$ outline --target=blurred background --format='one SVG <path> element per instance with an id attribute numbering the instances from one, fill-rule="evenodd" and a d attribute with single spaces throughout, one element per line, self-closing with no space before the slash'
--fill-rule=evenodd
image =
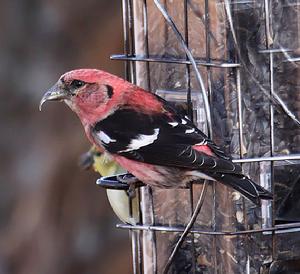
<path id="1" fill-rule="evenodd" d="M 122 28 L 121 1 L 89 0 L 82 1 L 76 0 L 41 0 L 14 1 L 0 1 L 0 31 L 1 35 L 0 52 L 0 89 L 1 93 L 0 108 L 1 131 L 0 140 L 1 151 L 0 214 L 0 273 L 25 274 L 40 273 L 44 274 L 81 273 L 131 273 L 131 251 L 127 231 L 115 229 L 115 225 L 118 221 L 111 210 L 104 191 L 95 185 L 97 175 L 92 171 L 79 170 L 78 163 L 79 156 L 90 148 L 86 139 L 80 122 L 64 104 L 46 104 L 42 112 L 38 112 L 38 104 L 44 92 L 55 82 L 61 74 L 69 70 L 82 67 L 100 68 L 121 76 L 123 75 L 123 63 L 109 60 L 110 54 L 122 52 Z"/>

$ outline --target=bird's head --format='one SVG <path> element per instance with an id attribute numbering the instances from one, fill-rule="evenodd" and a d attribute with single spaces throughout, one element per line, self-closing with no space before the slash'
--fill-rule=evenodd
<path id="1" fill-rule="evenodd" d="M 78 69 L 66 73 L 61 76 L 55 85 L 50 88 L 44 95 L 40 103 L 39 108 L 41 109 L 43 104 L 47 101 L 64 101 L 72 110 L 78 114 L 80 118 L 88 120 L 87 122 L 93 122 L 92 119 L 99 119 L 99 115 L 107 115 L 110 113 L 106 113 L 107 106 L 112 105 L 117 106 L 123 95 L 118 93 L 122 90 L 118 87 L 130 84 L 122 79 L 106 72 L 94 69 Z"/>
<path id="2" fill-rule="evenodd" d="M 142 112 L 151 115 L 157 113 L 165 112 L 161 97 L 160 99 L 151 93 L 126 81 L 123 79 L 104 71 L 93 69 L 78 69 L 66 73 L 61 76 L 55 85 L 46 92 L 40 102 L 40 111 L 45 101 L 64 101 L 73 111 L 77 113 L 83 124 L 88 126 L 97 122 L 105 118 L 121 107 L 131 108 L 137 112 Z"/>

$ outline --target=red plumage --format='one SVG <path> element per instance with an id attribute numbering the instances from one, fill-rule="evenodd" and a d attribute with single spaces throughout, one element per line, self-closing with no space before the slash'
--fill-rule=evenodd
<path id="1" fill-rule="evenodd" d="M 142 111 L 149 114 L 152 114 L 156 112 L 162 112 L 163 108 L 162 103 L 154 99 L 154 95 L 116 76 L 103 71 L 91 69 L 80 69 L 78 70 L 71 71 L 61 76 L 61 78 L 66 84 L 70 84 L 74 79 L 82 81 L 86 83 L 95 83 L 103 85 L 108 85 L 113 87 L 113 96 L 106 104 L 102 104 L 96 99 L 102 99 L 102 92 L 96 92 L 93 100 L 87 100 L 86 96 L 83 99 L 80 95 L 85 93 L 83 92 L 74 98 L 75 111 L 79 116 L 81 120 L 84 124 L 92 124 L 98 121 L 100 117 L 104 117 L 110 113 L 113 108 L 122 105 L 127 104 L 134 109 L 138 111 Z M 99 91 L 101 91 L 100 85 L 98 85 Z"/>
<path id="2" fill-rule="evenodd" d="M 207 154 L 207 155 L 215 157 L 215 155 L 210 148 L 206 145 L 194 145 L 193 148 L 194 149 L 200 152 Z"/>
<path id="3" fill-rule="evenodd" d="M 43 97 L 41 105 L 48 100 L 64 100 L 71 109 L 79 116 L 89 140 L 101 150 L 108 153 L 126 169 L 146 184 L 162 187 L 178 187 L 200 178 L 220 181 L 240 192 L 256 204 L 260 204 L 260 199 L 271 199 L 271 194 L 242 174 L 240 166 L 233 163 L 230 158 L 186 117 L 184 117 L 166 101 L 159 97 L 120 78 L 103 71 L 92 69 L 81 69 L 69 72 L 61 76 L 58 82 Z"/>

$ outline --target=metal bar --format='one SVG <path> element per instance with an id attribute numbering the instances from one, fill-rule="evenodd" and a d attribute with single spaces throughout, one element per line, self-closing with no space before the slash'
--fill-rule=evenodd
<path id="1" fill-rule="evenodd" d="M 133 274 L 137 274 L 139 273 L 138 270 L 137 265 L 138 267 L 138 263 L 137 248 L 137 244 L 136 246 L 137 240 L 137 234 L 136 232 L 138 231 L 130 230 L 130 234 L 132 247 L 132 253 L 133 261 L 132 259 L 133 265 Z"/>
<path id="2" fill-rule="evenodd" d="M 190 68 L 188 64 L 186 64 L 186 70 L 187 88 L 187 96 L 188 114 L 189 118 L 190 116 L 191 121 L 193 121 L 193 109 L 192 102 L 191 89 L 190 72 Z M 188 23 L 188 15 L 187 0 L 184 0 L 184 26 L 185 42 L 187 46 L 188 48 L 189 46 L 189 42 Z M 186 59 L 188 62 L 188 57 L 186 54 Z"/>
<path id="3" fill-rule="evenodd" d="M 281 225 L 277 225 L 273 227 L 265 228 L 261 229 L 257 229 L 238 231 L 208 231 L 197 229 L 192 229 L 188 232 L 193 233 L 207 235 L 228 236 L 243 235 L 261 233 L 268 234 L 264 232 L 273 232 L 273 231 L 277 234 L 285 233 L 289 233 L 300 232 L 300 222 L 295 223 Z M 186 229 L 183 227 L 161 226 L 145 225 L 137 225 L 121 224 L 117 224 L 116 227 L 118 228 L 125 229 L 140 230 L 144 230 L 164 232 L 168 232 L 172 233 L 177 232 L 182 232 Z"/>
<path id="4" fill-rule="evenodd" d="M 186 100 L 187 100 L 188 111 L 188 115 L 193 122 L 193 111 L 192 99 L 191 88 L 190 65 L 186 64 L 186 68 L 185 72 L 186 76 L 187 96 Z M 188 0 L 184 0 L 184 28 L 185 42 L 187 46 L 188 47 L 189 47 L 189 43 L 188 18 Z M 194 234 L 191 234 L 191 238 L 192 258 L 192 274 L 196 274 L 196 256 L 195 243 Z M 194 198 L 193 200 L 194 193 L 193 189 L 193 185 L 192 183 L 189 189 L 190 207 L 190 212 L 191 218 L 192 218 L 194 210 Z M 188 56 L 186 54 L 186 60 L 188 60 Z"/>
<path id="5" fill-rule="evenodd" d="M 239 0 L 235 1 L 231 1 L 230 4 L 230 5 L 245 4 L 253 4 L 256 2 L 252 0 L 253 1 L 247 0 L 243 0 L 237 1 Z M 224 3 L 220 3 L 218 4 L 222 4 Z"/>
<path id="6" fill-rule="evenodd" d="M 136 257 L 137 255 L 137 263 L 136 268 L 138 269 L 138 273 L 141 274 L 143 273 L 143 256 L 141 240 L 141 235 L 140 231 L 137 231 L 136 236 L 135 234 L 136 240 L 135 244 L 136 246 L 137 252 Z M 141 205 L 139 202 L 139 223 L 142 223 L 142 216 Z M 139 189 L 136 189 L 139 201 L 141 201 L 141 188 L 137 188 Z"/>
<path id="7" fill-rule="evenodd" d="M 265 17 L 266 39 L 266 48 L 267 48 L 264 52 L 268 51 L 269 55 L 269 67 L 270 75 L 269 79 L 270 83 L 270 93 L 271 99 L 274 95 L 274 67 L 273 63 L 274 59 L 273 53 L 278 51 L 273 51 L 272 47 L 273 43 L 272 35 L 271 30 L 272 32 L 272 23 L 270 19 L 271 17 L 269 6 L 269 0 L 264 0 L 265 13 Z M 274 109 L 272 104 L 270 100 L 269 112 L 270 110 L 270 150 L 271 158 L 274 154 Z M 276 257 L 276 248 L 277 246 L 275 234 L 273 231 L 272 236 L 272 253 L 273 261 Z M 271 162 L 271 184 L 272 192 L 274 195 L 274 162 Z M 272 226 L 276 225 L 274 217 L 276 212 L 275 211 L 275 202 L 273 199 L 272 204 L 272 212 L 271 216 Z"/>
<path id="8" fill-rule="evenodd" d="M 300 61 L 300 57 L 296 57 L 292 58 L 287 58 L 289 59 L 282 61 L 285 62 L 299 62 Z"/>
<path id="9" fill-rule="evenodd" d="M 141 241 L 141 231 L 137 231 L 136 238 L 137 236 L 137 258 L 138 268 L 139 272 L 137 273 L 142 274 L 143 272 L 143 255 Z"/>
<path id="10" fill-rule="evenodd" d="M 122 0 L 123 21 L 123 34 L 124 40 L 123 49 L 126 55 L 123 56 L 126 56 L 129 52 L 129 48 L 128 31 L 128 27 L 127 29 L 128 23 L 128 19 L 127 0 Z M 128 80 L 129 80 L 129 74 L 130 76 L 129 69 L 129 62 L 125 62 L 125 79 Z"/>
<path id="11" fill-rule="evenodd" d="M 244 134 L 243 127 L 243 111 L 242 100 L 241 75 L 241 70 L 238 66 L 237 68 L 232 70 L 235 72 L 236 79 L 237 103 L 238 126 L 239 142 L 239 154 L 240 158 L 243 158 L 244 151 L 244 142 L 243 138 Z M 241 210 L 243 213 L 243 223 L 244 229 L 248 229 L 247 209 L 244 195 L 241 198 Z M 250 245 L 249 241 L 249 237 L 244 237 L 244 248 L 245 256 L 250 257 L 251 248 L 249 249 Z M 236 0 L 233 6 L 231 0 L 232 25 L 233 27 L 234 20 L 235 10 L 238 10 L 238 4 L 239 4 Z M 235 57 L 234 61 L 239 63 L 240 57 L 239 52 L 241 48 L 238 48 L 239 44 L 235 43 Z M 246 266 L 246 274 L 250 273 L 249 269 L 250 267 L 250 262 L 248 259 Z M 238 32 L 235 37 L 233 34 L 233 38 L 238 39 Z M 241 244 L 241 241 L 237 240 L 237 245 Z M 241 164 L 242 169 L 243 171 L 243 164 Z M 239 255 L 236 259 L 240 259 Z"/>
<path id="12" fill-rule="evenodd" d="M 193 270 L 193 274 L 197 273 L 196 272 L 196 258 L 195 241 L 194 234 L 192 234 L 192 256 L 193 256 L 192 260 Z M 194 210 L 194 204 L 193 193 L 194 195 L 193 189 L 193 185 L 192 183 L 189 189 L 190 203 L 191 218 L 192 218 Z"/>
<path id="13" fill-rule="evenodd" d="M 154 267 L 153 265 L 154 274 L 157 274 L 158 272 L 158 268 L 157 259 L 158 261 L 157 254 L 157 245 L 156 234 L 154 231 L 152 236 L 153 246 L 153 255 L 154 259 L 153 263 Z M 151 214 L 153 218 L 153 220 L 155 219 L 154 208 L 153 198 L 152 191 L 151 192 L 151 204 L 152 202 L 151 208 L 152 206 Z"/>
<path id="14" fill-rule="evenodd" d="M 134 54 L 135 50 L 134 41 L 134 28 L 133 13 L 133 9 L 132 0 L 127 0 L 128 8 L 128 19 L 129 37 L 128 37 L 130 40 L 130 53 L 131 55 Z M 135 84 L 136 84 L 136 73 L 135 66 L 134 62 L 130 62 L 130 66 L 131 82 Z"/>
<path id="15" fill-rule="evenodd" d="M 276 156 L 260 157 L 237 159 L 235 159 L 231 160 L 235 163 L 251 163 L 255 162 L 272 161 L 287 161 L 296 160 L 300 160 L 300 154 L 293 154 L 291 155 L 284 155 Z"/>
<path id="16" fill-rule="evenodd" d="M 241 79 L 241 72 L 239 68 L 237 68 L 236 71 L 236 79 L 237 91 L 237 95 L 238 101 L 237 99 L 238 115 L 238 119 L 239 139 L 239 153 L 241 159 L 243 156 L 243 150 L 244 146 L 243 133 L 244 135 L 243 128 L 243 115 L 242 100 Z M 243 220 L 245 229 L 248 228 L 248 219 L 246 218 L 247 214 L 245 199 L 246 198 L 242 196 L 242 198 Z M 246 244 L 245 252 L 249 259 L 249 240 L 247 236 L 245 239 L 245 246 Z M 242 168 L 243 171 L 243 164 L 241 164 Z M 238 55 L 236 55 L 236 58 L 238 58 Z M 249 263 L 250 265 L 250 260 Z M 246 272 L 249 273 L 251 272 Z"/>
<path id="17" fill-rule="evenodd" d="M 131 238 L 132 251 L 132 255 L 133 261 L 132 259 L 133 265 L 133 274 L 137 274 L 139 273 L 138 269 L 139 269 L 138 265 L 139 267 L 138 246 L 138 239 L 136 231 L 131 231 L 130 235 L 129 235 Z M 128 197 L 129 209 L 129 215 L 131 219 L 133 215 L 132 201 L 132 198 Z"/>
<path id="18" fill-rule="evenodd" d="M 211 41 L 210 36 L 211 38 L 210 32 L 211 34 L 210 25 L 210 24 L 209 1 L 210 0 L 205 0 L 204 5 L 204 14 L 205 40 L 206 62 L 211 64 Z M 212 213 L 212 230 L 216 232 L 216 218 L 217 212 L 216 207 L 217 209 L 216 194 L 216 183 L 214 180 L 212 183 L 212 205 L 211 209 Z M 206 75 L 208 94 L 210 104 L 211 106 L 213 102 L 212 97 L 213 88 L 212 90 L 212 80 L 211 82 L 212 75 L 211 68 L 210 66 L 206 66 Z M 212 247 L 213 265 L 214 273 L 217 274 L 217 241 L 216 236 L 213 236 L 212 241 Z M 214 138 L 213 133 L 211 133 L 211 137 L 212 141 Z"/>
<path id="19" fill-rule="evenodd" d="M 148 19 L 147 4 L 147 0 L 143 0 L 143 16 L 144 22 L 143 20 L 144 32 L 144 36 L 145 50 L 145 54 L 146 58 L 149 58 L 149 47 L 148 30 Z M 146 64 L 147 82 L 147 86 L 148 90 L 151 90 L 151 86 L 150 71 L 150 66 L 148 61 Z"/>
<path id="20" fill-rule="evenodd" d="M 148 15 L 147 0 L 143 0 L 143 20 L 144 36 L 143 34 L 144 42 L 144 53 L 146 58 L 149 58 L 149 47 L 148 26 Z M 157 246 L 156 235 L 154 231 L 152 231 L 151 236 L 152 241 L 151 241 L 153 269 L 153 273 L 156 274 L 158 270 L 157 269 Z M 148 187 L 147 195 L 148 201 L 150 204 L 151 209 L 150 210 L 150 214 L 151 222 L 155 224 L 155 216 L 153 200 L 153 196 L 152 189 Z M 146 78 L 147 88 L 149 90 L 151 90 L 151 84 L 150 69 L 149 62 L 147 62 L 146 65 L 146 74 L 147 80 Z M 133 51 L 131 56 L 134 56 L 135 52 L 134 53 Z M 136 60 L 131 60 L 132 62 Z"/>
<path id="21" fill-rule="evenodd" d="M 240 157 L 242 160 L 243 155 L 242 148 L 244 147 L 243 136 L 243 118 L 242 107 L 242 103 L 241 84 L 241 80 L 240 71 L 238 68 L 236 71 L 237 90 L 237 96 L 238 100 L 237 105 L 238 103 L 238 114 L 239 130 L 239 134 L 240 152 Z"/>
<path id="22" fill-rule="evenodd" d="M 129 16 L 128 5 L 127 0 L 122 0 L 123 20 L 123 34 L 124 40 L 123 49 L 126 55 L 129 53 L 130 49 L 129 35 L 128 30 L 129 26 L 128 17 Z M 139 259 L 139 242 L 138 244 L 139 239 L 138 234 L 140 234 L 133 231 L 130 236 L 131 236 L 132 254 L 133 269 L 133 273 L 136 274 L 141 273 L 141 271 L 139 271 L 139 264 L 140 266 Z M 130 74 L 130 67 L 129 60 L 125 62 L 125 79 L 129 81 L 131 79 L 132 81 L 132 78 Z M 131 217 L 132 215 L 132 201 L 130 198 L 129 203 L 129 213 Z"/>
<path id="23" fill-rule="evenodd" d="M 128 55 L 118 54 L 114 54 L 109 57 L 113 60 L 130 61 L 151 62 L 169 63 L 182 64 L 192 65 L 192 61 L 184 59 L 180 58 L 171 57 L 165 58 L 167 57 L 154 57 L 140 56 Z M 219 62 L 215 61 L 207 62 L 203 60 L 198 59 L 194 59 L 196 64 L 197 65 L 213 67 L 220 68 L 227 68 L 240 67 L 240 64 L 227 62 Z"/>
<path id="24" fill-rule="evenodd" d="M 260 50 L 257 52 L 263 54 L 278 53 L 283 53 L 283 54 L 287 52 L 291 52 L 294 50 L 292 49 L 279 48 L 277 49 L 269 48 L 271 49 L 266 48 L 268 49 Z"/>
<path id="25" fill-rule="evenodd" d="M 275 152 L 274 149 L 275 145 L 274 128 L 274 107 L 270 101 L 270 148 L 271 156 L 273 156 Z M 271 96 L 273 96 L 274 90 L 274 67 L 273 63 L 274 61 L 274 57 L 272 52 L 270 52 L 270 92 Z M 275 190 L 274 169 L 274 163 L 275 162 L 271 161 L 271 191 L 274 196 Z M 273 258 L 276 258 L 276 254 L 277 246 L 276 238 L 274 233 L 272 233 Z M 275 206 L 275 201 L 273 198 L 273 200 L 269 202 L 272 203 L 272 212 L 271 217 L 273 227 L 275 224 L 275 219 L 274 217 L 276 213 Z"/>

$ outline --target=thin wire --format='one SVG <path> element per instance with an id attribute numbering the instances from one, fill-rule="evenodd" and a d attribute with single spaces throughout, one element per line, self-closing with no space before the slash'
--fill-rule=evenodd
<path id="1" fill-rule="evenodd" d="M 145 0 L 143 0 L 143 18 L 144 34 L 145 52 L 146 58 L 149 58 L 149 47 L 148 30 L 148 14 L 147 1 Z M 150 71 L 150 66 L 149 62 L 146 63 L 147 81 L 147 90 L 151 90 L 151 86 Z"/>
<path id="2" fill-rule="evenodd" d="M 127 26 L 128 24 L 127 19 L 128 17 L 127 2 L 126 0 L 122 0 L 123 19 L 123 36 L 124 40 L 123 49 L 126 55 L 126 57 L 129 51 L 129 45 L 128 34 L 128 30 Z M 125 79 L 128 80 L 129 80 L 129 62 L 125 62 Z"/>
<path id="3" fill-rule="evenodd" d="M 193 120 L 193 108 L 192 103 L 191 88 L 190 69 L 189 65 L 187 63 L 186 67 L 186 71 L 187 87 L 187 101 L 188 111 L 188 115 L 190 118 L 192 122 Z M 185 42 L 187 46 L 188 48 L 189 46 L 189 41 L 188 22 L 188 13 L 187 0 L 184 0 L 184 24 Z M 186 56 L 186 59 L 188 59 L 188 56 Z"/>
<path id="4" fill-rule="evenodd" d="M 193 64 L 189 60 L 180 58 L 173 57 L 169 56 L 170 57 L 166 58 L 159 56 L 141 56 L 118 54 L 114 54 L 110 56 L 111 61 L 112 60 L 131 61 L 152 62 L 166 63 L 185 64 L 189 65 Z M 209 62 L 199 59 L 194 59 L 197 65 L 204 66 L 219 68 L 229 68 L 240 67 L 240 64 L 236 63 L 226 62 L 222 62 L 225 60 L 217 60 Z"/>
<path id="5" fill-rule="evenodd" d="M 128 25 L 130 36 L 129 35 L 130 43 L 130 52 L 132 55 L 135 51 L 134 36 L 134 30 L 133 11 L 133 7 L 132 0 L 127 0 L 128 8 Z M 135 63 L 131 62 L 130 65 L 131 82 L 135 84 L 136 84 L 136 74 Z"/>
<path id="6" fill-rule="evenodd" d="M 195 274 L 196 270 L 196 256 L 195 243 L 195 239 L 194 234 L 191 235 L 192 241 L 192 257 L 193 255 L 192 262 L 193 270 L 193 274 Z M 193 193 L 194 195 L 193 188 L 193 184 L 191 184 L 189 193 L 190 199 L 190 203 L 191 217 L 192 217 L 194 210 L 194 202 L 193 195 L 194 197 Z"/>
<path id="7" fill-rule="evenodd" d="M 123 49 L 126 55 L 129 53 L 130 49 L 129 34 L 128 30 L 129 26 L 128 17 L 129 17 L 128 6 L 127 0 L 122 0 L 123 20 L 123 34 L 124 40 Z M 137 274 L 142 272 L 138 271 L 140 265 L 139 258 L 139 232 L 133 231 L 130 233 L 131 239 L 132 250 L 133 270 L 133 274 Z M 130 66 L 129 61 L 125 61 L 125 79 L 128 80 L 133 80 L 131 75 L 130 74 Z M 132 200 L 133 199 L 129 198 L 129 214 L 131 218 L 132 216 Z"/>
<path id="8" fill-rule="evenodd" d="M 137 234 L 137 255 L 139 274 L 142 274 L 143 272 L 143 267 L 142 269 L 143 263 L 142 265 L 143 259 L 143 255 L 141 243 L 141 234 L 139 230 Z"/>
<path id="9" fill-rule="evenodd" d="M 272 49 L 272 36 L 271 34 L 272 22 L 269 17 L 270 13 L 268 0 L 264 1 L 265 20 L 266 38 L 267 36 L 266 43 L 266 47 L 269 52 L 269 68 L 270 74 L 269 78 L 270 84 L 270 96 L 272 97 L 274 93 L 274 57 Z M 273 156 L 274 154 L 274 148 L 275 144 L 274 135 L 274 108 L 270 101 L 269 112 L 270 110 L 270 155 Z M 275 189 L 274 180 L 274 163 L 271 161 L 270 166 L 271 184 L 272 192 L 273 194 Z M 276 257 L 276 245 L 277 247 L 275 234 L 273 231 L 272 236 L 272 253 L 273 261 Z M 275 224 L 274 216 L 276 212 L 275 209 L 275 201 L 272 201 L 272 209 L 271 222 L 273 227 Z"/>
<path id="10" fill-rule="evenodd" d="M 148 28 L 148 14 L 147 1 L 143 0 L 143 21 L 144 33 L 144 37 L 145 49 L 144 47 L 146 58 L 149 58 L 149 49 Z M 157 244 L 156 235 L 154 231 L 152 231 L 151 240 L 152 238 L 152 252 L 153 274 L 157 274 Z M 151 188 L 149 188 L 148 191 L 148 195 L 147 195 L 149 199 L 151 209 L 150 212 L 152 222 L 155 223 L 155 216 L 153 198 L 153 193 Z M 150 69 L 149 62 L 146 63 L 147 84 L 147 89 L 151 91 L 151 86 Z"/>
<path id="11" fill-rule="evenodd" d="M 191 88 L 190 66 L 187 63 L 186 68 L 186 77 L 187 93 L 187 97 L 188 115 L 192 121 L 194 120 L 192 99 Z M 188 48 L 189 46 L 189 32 L 188 25 L 189 21 L 188 12 L 188 0 L 184 0 L 184 27 L 185 41 Z M 195 243 L 195 239 L 194 234 L 191 234 L 191 238 L 192 260 L 192 274 L 196 274 L 196 256 Z M 194 210 L 194 201 L 193 196 L 194 198 L 193 184 L 191 184 L 190 187 L 189 191 L 190 203 L 191 217 L 192 217 Z M 188 56 L 186 56 L 186 59 L 188 59 Z"/>
<path id="12" fill-rule="evenodd" d="M 169 273 L 168 272 L 169 268 L 177 252 L 184 240 L 187 235 L 190 231 L 202 207 L 207 189 L 208 184 L 207 181 L 205 181 L 201 192 L 200 197 L 196 205 L 195 209 L 191 218 L 188 224 L 184 230 L 181 236 L 177 242 L 170 256 L 169 257 L 167 262 L 163 271 L 163 274 Z M 193 219 L 193 223 L 192 221 Z"/>
<path id="13" fill-rule="evenodd" d="M 137 252 L 137 244 L 136 246 L 137 240 L 137 233 L 136 233 L 137 231 L 130 230 L 129 232 L 130 232 L 129 234 L 131 238 L 132 250 L 133 269 L 133 274 L 138 274 L 138 264 L 137 259 L 138 261 Z"/>
<path id="14" fill-rule="evenodd" d="M 239 152 L 240 158 L 243 158 L 244 143 L 243 138 L 244 134 L 243 129 L 243 114 L 242 99 L 241 78 L 241 73 L 240 68 L 236 68 L 235 73 L 236 71 L 236 76 L 237 94 L 238 102 L 237 100 L 238 114 L 238 120 L 239 140 Z M 246 218 L 247 214 L 246 207 L 245 199 L 246 198 L 242 197 L 242 198 L 243 220 L 245 229 L 246 228 L 248 228 L 248 219 Z M 245 250 L 245 254 L 246 252 L 248 259 L 249 257 L 249 238 L 245 236 L 245 243 L 247 248 Z M 239 58 L 238 54 L 235 54 L 235 58 L 237 59 Z M 243 164 L 241 164 L 242 172 L 243 174 Z"/>
<path id="15" fill-rule="evenodd" d="M 204 23 L 205 35 L 205 43 L 206 59 L 208 63 L 211 62 L 211 34 L 210 36 L 211 31 L 210 24 L 209 1 L 210 0 L 205 0 L 204 3 L 204 19 L 202 22 Z M 216 198 L 217 190 L 217 182 L 213 181 L 211 185 L 212 187 L 212 201 L 211 212 L 212 216 L 211 220 L 212 230 L 214 231 L 216 230 L 217 222 L 217 202 Z M 210 104 L 211 106 L 213 102 L 212 94 L 213 92 L 212 83 L 212 68 L 208 66 L 207 68 L 206 66 L 206 78 L 208 91 L 208 95 Z M 212 236 L 212 245 L 213 265 L 214 273 L 216 274 L 217 272 L 217 243 L 216 236 Z M 211 134 L 211 140 L 215 140 L 211 132 Z"/>
<path id="16" fill-rule="evenodd" d="M 152 246 L 153 244 L 152 253 L 154 258 L 153 263 L 153 270 L 154 274 L 157 274 L 157 243 L 156 234 L 153 230 L 152 232 Z M 149 198 L 150 196 L 151 208 L 151 214 L 152 222 L 155 223 L 155 214 L 154 210 L 153 193 L 151 187 L 149 187 L 148 196 Z"/>
<path id="17" fill-rule="evenodd" d="M 274 231 L 276 234 L 283 233 L 292 233 L 300 231 L 300 222 L 290 224 L 292 223 L 282 225 L 278 225 L 274 227 L 247 230 L 237 231 L 207 231 L 203 230 L 195 229 L 190 230 L 190 233 L 193 233 L 205 235 L 229 236 L 246 235 L 251 234 L 255 234 L 259 233 L 268 234 Z M 177 232 L 184 232 L 185 228 L 179 227 L 160 226 L 144 225 L 117 224 L 117 228 L 126 229 L 139 230 L 156 231 L 172 233 Z"/>
<path id="18" fill-rule="evenodd" d="M 236 159 L 232 160 L 232 162 L 237 163 L 252 163 L 257 162 L 274 161 L 285 161 L 296 160 L 300 160 L 300 154 L 292 154 L 290 155 L 283 155 L 273 156 L 250 158 Z"/>

